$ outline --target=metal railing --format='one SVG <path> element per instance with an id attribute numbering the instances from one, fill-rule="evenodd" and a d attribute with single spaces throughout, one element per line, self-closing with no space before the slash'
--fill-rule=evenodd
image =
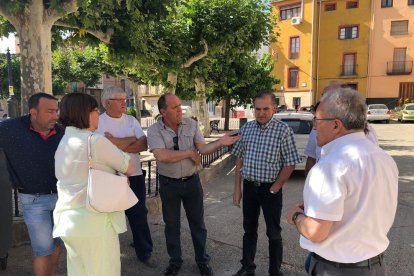
<path id="1" fill-rule="evenodd" d="M 406 75 L 411 74 L 413 65 L 413 61 L 389 61 L 391 62 L 387 62 L 387 75 Z"/>
<path id="2" fill-rule="evenodd" d="M 147 190 L 147 196 L 158 196 L 159 192 L 159 176 L 157 171 L 157 167 L 155 158 L 147 160 L 143 160 L 141 163 L 145 179 Z M 216 151 L 212 153 L 208 154 L 201 154 L 201 163 L 203 168 L 209 167 L 213 162 L 217 160 L 230 151 L 231 147 L 221 147 Z M 21 211 L 20 213 L 21 207 L 20 202 L 18 198 L 18 193 L 16 188 L 12 190 L 13 203 L 13 207 L 14 217 L 21 217 Z"/>

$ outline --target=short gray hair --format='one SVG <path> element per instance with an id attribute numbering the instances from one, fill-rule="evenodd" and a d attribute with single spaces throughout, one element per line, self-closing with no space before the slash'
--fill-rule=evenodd
<path id="1" fill-rule="evenodd" d="M 366 124 L 367 116 L 366 118 L 367 108 L 365 98 L 360 95 L 357 91 L 350 88 L 339 88 L 324 94 L 320 100 L 321 104 L 324 103 L 327 108 L 326 112 L 331 116 L 337 119 L 341 120 L 347 130 L 356 129 L 364 129 Z"/>
<path id="2" fill-rule="evenodd" d="M 115 86 L 110 86 L 106 88 L 105 88 L 102 93 L 101 96 L 101 102 L 103 107 L 106 108 L 105 103 L 107 100 L 113 98 L 113 95 L 117 94 L 121 94 L 126 95 L 126 93 L 121 87 Z"/>

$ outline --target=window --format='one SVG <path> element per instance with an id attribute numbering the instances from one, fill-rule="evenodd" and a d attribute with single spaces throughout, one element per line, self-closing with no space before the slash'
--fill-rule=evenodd
<path id="1" fill-rule="evenodd" d="M 292 5 L 280 7 L 280 19 L 282 20 L 291 19 L 289 18 L 300 16 L 301 12 L 301 5 L 300 3 Z"/>
<path id="2" fill-rule="evenodd" d="M 393 61 L 392 69 L 393 73 L 402 73 L 405 71 L 406 63 L 406 52 L 407 48 L 394 48 Z"/>
<path id="3" fill-rule="evenodd" d="M 292 37 L 290 38 L 289 57 L 291 59 L 295 59 L 299 57 L 300 37 Z"/>
<path id="4" fill-rule="evenodd" d="M 343 56 L 343 62 L 341 75 L 344 76 L 351 76 L 356 75 L 356 53 L 345 53 Z"/>
<path id="5" fill-rule="evenodd" d="M 346 8 L 349 9 L 359 8 L 358 7 L 358 3 L 359 5 L 358 1 L 348 1 L 346 4 Z"/>
<path id="6" fill-rule="evenodd" d="M 325 7 L 325 11 L 335 11 L 336 9 L 336 3 L 326 3 L 324 9 Z"/>
<path id="7" fill-rule="evenodd" d="M 339 39 L 343 40 L 346 39 L 353 39 L 358 38 L 359 27 L 357 26 L 349 26 L 345 27 L 340 27 L 339 30 Z"/>
<path id="8" fill-rule="evenodd" d="M 298 79 L 299 70 L 296 66 L 295 68 L 289 68 L 288 75 L 288 86 L 289 88 L 293 88 L 298 87 L 298 83 L 299 77 Z"/>
<path id="9" fill-rule="evenodd" d="M 408 0 L 408 5 L 414 5 L 414 0 Z"/>
<path id="10" fill-rule="evenodd" d="M 408 20 L 402 20 L 400 21 L 392 21 L 391 24 L 391 30 L 390 34 L 393 35 L 403 35 L 408 34 Z"/>
<path id="11" fill-rule="evenodd" d="M 381 0 L 381 7 L 383 8 L 388 7 L 392 7 L 393 5 L 393 0 Z"/>
<path id="12" fill-rule="evenodd" d="M 346 83 L 346 86 L 357 91 L 358 91 L 358 83 Z"/>

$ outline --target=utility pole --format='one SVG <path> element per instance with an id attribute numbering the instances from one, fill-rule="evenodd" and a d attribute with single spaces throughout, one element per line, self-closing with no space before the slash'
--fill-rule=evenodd
<path id="1" fill-rule="evenodd" d="M 8 111 L 8 117 L 13 118 L 17 117 L 18 115 L 17 99 L 15 98 L 14 91 L 13 80 L 12 71 L 11 60 L 11 56 L 9 48 L 8 47 L 6 54 L 8 69 L 8 86 L 9 98 L 7 99 Z"/>

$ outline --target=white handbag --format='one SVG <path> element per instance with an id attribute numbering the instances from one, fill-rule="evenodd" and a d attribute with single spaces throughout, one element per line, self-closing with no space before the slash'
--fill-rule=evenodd
<path id="1" fill-rule="evenodd" d="M 94 169 L 91 166 L 92 161 L 91 150 L 91 138 L 93 134 L 88 137 L 88 147 L 89 169 L 88 183 L 87 187 L 86 208 L 93 212 L 108 212 L 123 211 L 132 207 L 138 202 L 138 199 L 134 193 L 130 188 L 128 178 L 124 175 L 113 174 L 105 171 Z"/>

